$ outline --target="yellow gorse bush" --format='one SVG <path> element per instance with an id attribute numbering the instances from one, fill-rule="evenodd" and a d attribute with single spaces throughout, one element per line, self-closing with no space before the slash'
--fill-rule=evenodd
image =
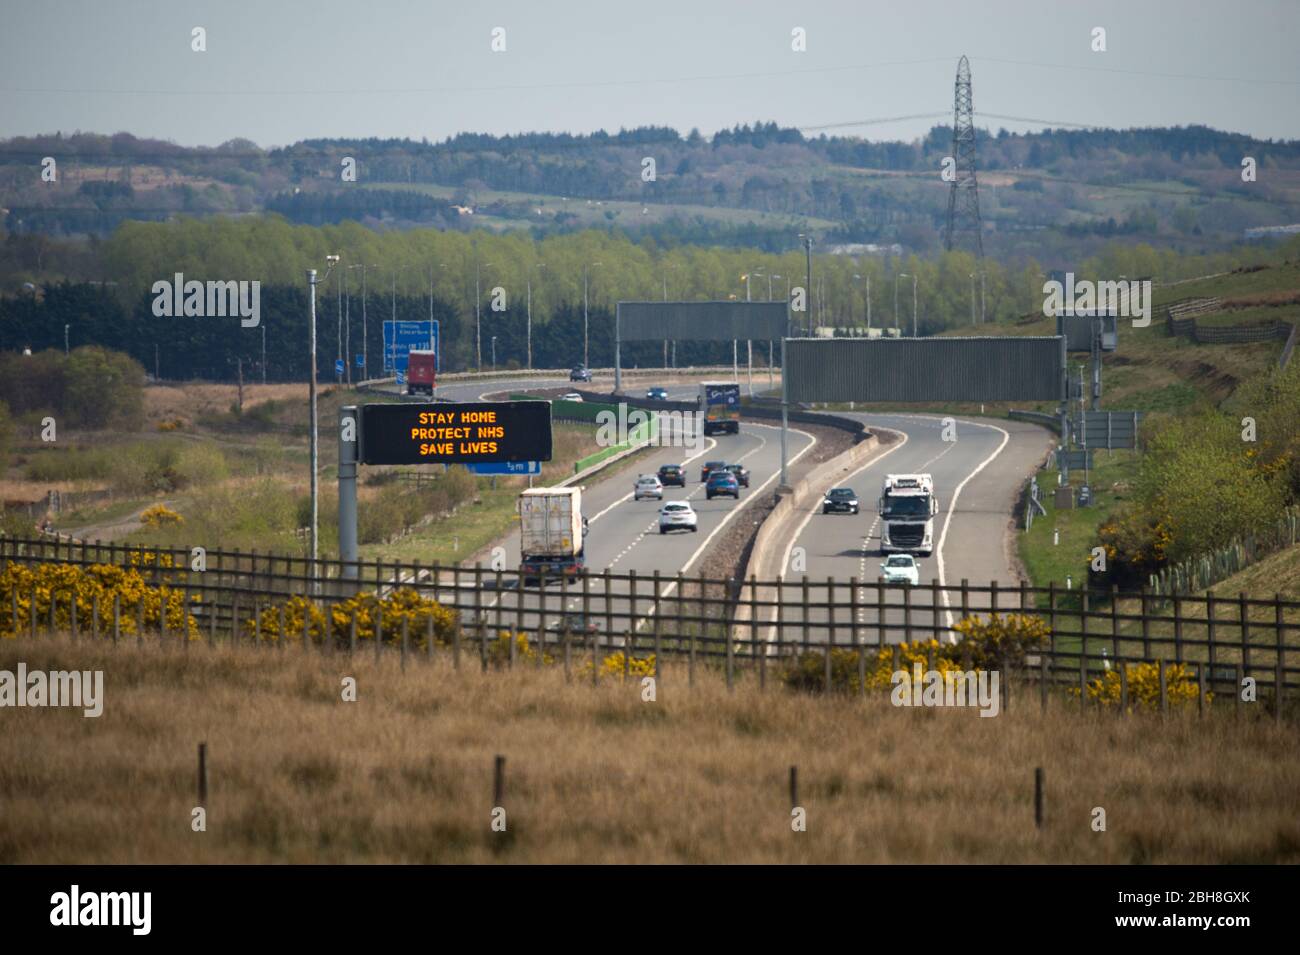
<path id="1" fill-rule="evenodd" d="M 1127 665 L 1128 687 L 1128 699 L 1131 706 L 1157 709 L 1160 703 L 1159 680 L 1159 665 L 1155 663 L 1139 663 Z M 1199 686 L 1190 667 L 1177 663 L 1165 665 L 1166 698 L 1171 708 L 1196 702 L 1199 695 Z M 1106 706 L 1119 706 L 1121 699 L 1121 678 L 1118 670 L 1110 670 L 1088 682 L 1086 687 L 1088 699 Z M 1077 698 L 1080 692 L 1077 686 L 1069 691 Z M 1207 691 L 1206 702 L 1210 701 L 1214 695 Z"/>
<path id="2" fill-rule="evenodd" d="M 98 597 L 98 625 L 101 633 L 112 631 L 114 597 L 118 598 L 120 610 L 119 626 L 122 635 L 136 635 L 141 608 L 146 630 L 158 630 L 164 613 L 168 630 L 179 635 L 184 630 L 193 639 L 199 634 L 196 622 L 186 607 L 184 591 L 168 584 L 150 585 L 137 569 L 105 565 L 81 566 L 57 563 L 43 563 L 30 566 L 10 561 L 0 571 L 0 636 L 11 638 L 30 629 L 34 612 L 38 628 L 49 627 L 51 606 L 53 606 L 55 629 L 71 629 L 72 597 L 76 597 L 78 629 L 90 630 Z M 198 603 L 198 594 L 192 594 L 191 603 Z"/>
<path id="3" fill-rule="evenodd" d="M 941 673 L 962 671 L 962 666 L 953 657 L 954 646 L 932 640 L 898 644 L 898 668 L 911 673 L 916 663 L 925 669 L 931 668 Z M 825 686 L 825 656 L 823 650 L 799 654 L 785 669 L 782 675 L 783 682 L 790 688 L 821 692 Z M 894 645 L 862 650 L 865 655 L 866 690 L 891 690 L 894 671 Z M 860 691 L 858 650 L 835 648 L 831 650 L 831 689 L 856 693 Z"/>
<path id="4" fill-rule="evenodd" d="M 147 526 L 155 528 L 180 525 L 184 523 L 184 518 L 178 513 L 168 507 L 163 503 L 159 502 L 141 512 L 141 521 Z"/>
<path id="5" fill-rule="evenodd" d="M 958 659 L 969 662 L 974 667 L 993 669 L 1003 666 L 1022 666 L 1028 652 L 1047 647 L 1051 636 L 1051 629 L 1043 618 L 1035 615 L 1012 613 L 1001 615 L 995 613 L 987 617 L 969 616 L 962 619 L 954 627 L 962 636 L 960 643 L 950 648 Z"/>
<path id="6" fill-rule="evenodd" d="M 655 676 L 656 659 L 653 653 L 645 657 L 627 656 L 620 650 L 602 657 L 598 676 L 622 680 L 626 674 L 628 678 L 637 681 L 645 677 Z M 593 665 L 591 660 L 587 659 L 579 669 L 579 676 L 590 677 Z"/>

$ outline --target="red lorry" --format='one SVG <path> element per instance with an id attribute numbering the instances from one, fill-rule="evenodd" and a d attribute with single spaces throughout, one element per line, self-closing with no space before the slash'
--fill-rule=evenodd
<path id="1" fill-rule="evenodd" d="M 432 396 L 435 384 L 436 360 L 436 353 L 432 350 L 410 350 L 408 356 L 406 379 L 406 393 L 410 395 L 425 394 Z"/>

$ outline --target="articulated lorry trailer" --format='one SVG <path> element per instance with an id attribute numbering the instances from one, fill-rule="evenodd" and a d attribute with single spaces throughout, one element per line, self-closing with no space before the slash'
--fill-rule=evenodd
<path id="1" fill-rule="evenodd" d="M 890 474 L 886 476 L 877 508 L 881 519 L 881 549 L 883 553 L 898 552 L 929 556 L 935 544 L 934 519 L 938 507 L 934 492 L 932 475 L 928 473 L 911 474 Z"/>
<path id="2" fill-rule="evenodd" d="M 525 490 L 520 494 L 517 504 L 520 519 L 521 549 L 520 575 L 525 585 L 546 579 L 557 580 L 566 576 L 572 584 L 585 566 L 584 545 L 588 524 L 581 511 L 581 487 L 563 488 L 534 488 Z"/>
<path id="3" fill-rule="evenodd" d="M 703 423 L 703 435 L 708 436 L 718 433 L 738 434 L 740 421 L 740 387 L 738 382 L 702 382 L 700 386 L 700 417 Z"/>

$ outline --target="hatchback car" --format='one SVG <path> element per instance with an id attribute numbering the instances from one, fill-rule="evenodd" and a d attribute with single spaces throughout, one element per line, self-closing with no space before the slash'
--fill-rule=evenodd
<path id="1" fill-rule="evenodd" d="M 646 397 L 649 400 L 664 401 L 668 400 L 668 393 L 664 387 L 652 387 L 647 390 Z"/>
<path id="2" fill-rule="evenodd" d="M 595 633 L 598 629 L 597 621 L 580 613 L 566 613 L 547 627 L 548 632 L 574 635 Z"/>
<path id="3" fill-rule="evenodd" d="M 661 483 L 665 486 L 673 486 L 686 487 L 686 473 L 685 468 L 680 465 L 664 465 L 658 469 L 658 477 Z"/>
<path id="4" fill-rule="evenodd" d="M 590 370 L 581 366 L 577 366 L 570 371 L 569 381 L 591 382 L 592 378 L 592 374 Z"/>
<path id="5" fill-rule="evenodd" d="M 835 512 L 858 514 L 860 506 L 859 500 L 853 488 L 832 488 L 824 497 L 822 507 L 822 513 L 827 514 Z"/>
<path id="6" fill-rule="evenodd" d="M 746 488 L 750 486 L 750 471 L 742 465 L 738 464 L 728 464 L 725 469 L 735 476 L 739 485 Z"/>
<path id="7" fill-rule="evenodd" d="M 701 468 L 700 477 L 701 482 L 707 481 L 710 475 L 714 471 L 726 470 L 726 463 L 723 461 L 708 461 L 703 464 Z"/>
<path id="8" fill-rule="evenodd" d="M 729 495 L 738 500 L 740 486 L 734 474 L 724 468 L 711 472 L 706 482 L 706 498 L 711 499 L 716 496 L 723 495 Z"/>
<path id="9" fill-rule="evenodd" d="M 634 500 L 639 500 L 647 498 L 662 500 L 663 496 L 663 485 L 655 475 L 639 475 L 634 485 Z"/>
<path id="10" fill-rule="evenodd" d="M 890 555 L 881 565 L 881 574 L 885 583 L 894 584 L 906 583 L 915 586 L 919 585 L 919 574 L 920 566 L 910 554 Z"/>
<path id="11" fill-rule="evenodd" d="M 659 517 L 659 533 L 665 534 L 672 530 L 684 529 L 695 533 L 698 529 L 697 516 L 690 504 L 685 501 L 673 501 L 665 504 L 660 508 Z"/>
<path id="12" fill-rule="evenodd" d="M 582 402 L 583 400 L 582 395 L 577 392 L 569 392 L 561 395 L 561 400 L 576 402 Z"/>

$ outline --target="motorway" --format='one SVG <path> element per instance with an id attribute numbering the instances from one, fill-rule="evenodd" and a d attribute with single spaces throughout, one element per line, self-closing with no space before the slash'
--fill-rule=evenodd
<path id="1" fill-rule="evenodd" d="M 810 601 L 827 604 L 826 577 L 843 582 L 834 595 L 837 642 L 850 640 L 850 625 L 854 620 L 848 578 L 874 582 L 880 573 L 880 522 L 875 505 L 886 473 L 932 473 L 940 511 L 935 518 L 936 546 L 930 558 L 919 558 L 922 582 L 957 588 L 966 579 L 972 586 L 987 587 L 993 582 L 1008 589 L 1019 585 L 1010 515 L 1020 489 L 1051 447 L 1050 434 L 1036 425 L 999 419 L 954 418 L 953 440 L 944 440 L 944 418 L 932 415 L 855 415 L 870 427 L 898 431 L 904 436 L 839 483 L 857 490 L 863 511 L 857 516 L 820 513 L 820 500 L 810 509 L 790 542 L 784 566 L 799 573 L 787 573 L 787 580 L 807 574 L 812 582 Z M 960 618 L 961 600 L 957 590 L 945 590 L 937 604 L 926 590 L 907 595 L 903 587 L 885 588 L 883 615 L 877 608 L 882 592 L 875 585 L 858 588 L 856 621 L 862 639 L 875 643 L 882 635 L 886 643 L 902 642 L 907 636 L 904 601 L 913 608 L 914 638 L 927 638 L 933 625 L 947 627 Z M 825 641 L 829 617 L 824 608 L 810 612 L 811 642 Z M 991 594 L 971 593 L 968 606 L 971 611 L 990 611 Z M 998 609 L 1013 607 L 1017 594 L 1000 598 Z M 783 637 L 802 639 L 802 632 Z"/>
<path id="2" fill-rule="evenodd" d="M 885 473 L 926 471 L 933 475 L 940 510 L 935 519 L 937 544 L 931 557 L 921 559 L 921 579 L 956 587 L 964 579 L 986 588 L 991 580 L 1010 590 L 1019 583 L 1009 522 L 1018 492 L 1048 451 L 1052 437 L 1038 426 L 999 419 L 955 418 L 955 440 L 944 440 L 943 418 L 933 415 L 851 414 L 871 427 L 899 432 L 900 439 L 886 446 L 840 483 L 855 488 L 863 505 L 860 515 L 820 514 L 820 498 L 797 523 L 784 556 L 788 601 L 798 600 L 805 573 L 812 603 L 828 604 L 827 577 L 837 581 L 828 601 L 836 606 L 834 615 L 814 606 L 805 621 L 797 607 L 786 611 L 780 635 L 774 625 L 762 629 L 768 640 L 848 643 L 855 623 L 862 641 L 899 643 L 908 637 L 907 620 L 914 622 L 913 638 L 925 638 L 931 626 L 949 627 L 961 615 L 958 591 L 946 592 L 936 607 L 927 592 L 886 588 L 880 610 L 881 593 L 874 584 L 858 587 L 856 613 L 851 604 L 850 578 L 875 582 L 881 560 L 876 502 Z M 699 562 L 717 532 L 742 516 L 741 505 L 755 494 L 766 496 L 775 488 L 779 466 L 779 427 L 743 421 L 740 434 L 706 438 L 703 449 L 659 448 L 642 454 L 636 468 L 585 488 L 582 507 L 590 522 L 585 556 L 589 568 L 648 578 L 657 571 L 665 578 L 708 571 Z M 556 623 L 561 603 L 560 587 L 552 585 L 543 599 L 535 588 L 526 589 L 521 606 L 515 589 L 519 546 L 517 529 L 504 544 L 503 591 L 484 595 L 483 604 L 493 625 L 536 629 L 542 611 L 548 626 Z M 665 489 L 664 501 L 688 499 L 699 514 L 699 532 L 657 532 L 658 501 L 632 501 L 631 488 L 636 473 L 651 473 L 664 463 L 688 463 L 688 487 Z M 724 497 L 706 502 L 699 478 L 699 463 L 715 459 L 743 463 L 751 470 L 751 486 L 738 503 Z M 504 391 L 566 386 L 567 378 L 457 382 L 438 387 L 438 398 L 465 401 Z M 602 593 L 588 600 L 597 623 L 608 613 L 629 614 L 627 581 L 616 581 L 607 603 Z M 812 435 L 791 429 L 789 453 L 793 465 L 812 446 Z M 654 609 L 648 579 L 638 589 L 636 611 L 643 626 Z M 695 384 L 665 385 L 672 400 L 691 399 L 697 392 Z M 973 612 L 990 610 L 988 593 L 971 593 L 968 606 Z M 580 609 L 582 597 L 571 589 L 564 610 Z M 1015 594 L 1000 599 L 999 609 L 1014 606 Z M 648 381 L 628 390 L 637 394 L 654 382 Z M 578 387 L 600 390 L 601 382 Z M 775 620 L 770 611 L 759 619 Z"/>

